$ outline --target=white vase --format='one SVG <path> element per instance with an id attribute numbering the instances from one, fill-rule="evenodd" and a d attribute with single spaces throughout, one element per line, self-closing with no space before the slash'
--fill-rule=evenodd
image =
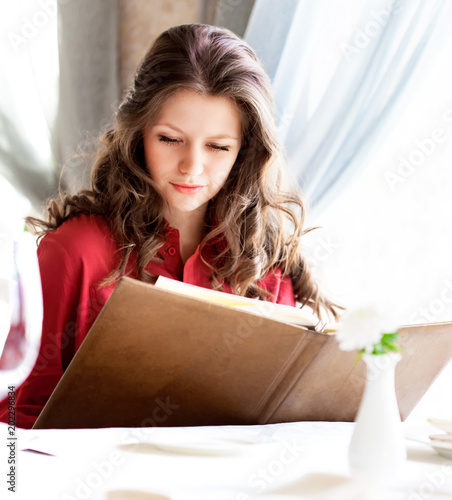
<path id="1" fill-rule="evenodd" d="M 357 476 L 391 480 L 395 478 L 406 458 L 406 451 L 395 390 L 395 366 L 401 357 L 399 353 L 389 353 L 381 355 L 363 355 L 367 367 L 366 384 L 349 449 L 349 463 L 352 474 Z"/>

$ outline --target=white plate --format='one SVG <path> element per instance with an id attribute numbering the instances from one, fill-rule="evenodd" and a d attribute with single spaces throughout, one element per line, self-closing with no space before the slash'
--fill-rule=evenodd
<path id="1" fill-rule="evenodd" d="M 434 442 L 430 443 L 434 450 L 441 456 L 448 459 L 452 460 L 452 447 L 448 447 L 441 444 Z"/>
<path id="2" fill-rule="evenodd" d="M 452 445 L 452 434 L 446 433 L 440 433 L 442 434 L 438 434 L 430 435 L 429 438 L 432 442 L 436 442 L 449 444 Z"/>
<path id="3" fill-rule="evenodd" d="M 440 419 L 430 418 L 428 419 L 427 419 L 430 424 L 439 429 L 452 434 L 452 421 Z"/>
<path id="4" fill-rule="evenodd" d="M 406 436 L 406 439 L 424 444 L 428 446 L 433 448 L 439 455 L 445 458 L 452 460 L 452 443 L 436 441 L 432 441 L 427 437 L 410 437 Z"/>

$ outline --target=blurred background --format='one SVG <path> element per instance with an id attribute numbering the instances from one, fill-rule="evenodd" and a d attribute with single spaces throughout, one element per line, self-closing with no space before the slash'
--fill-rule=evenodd
<path id="1" fill-rule="evenodd" d="M 5 220 L 44 214 L 45 200 L 56 193 L 59 185 L 74 192 L 89 185 L 91 164 L 80 154 L 94 138 L 109 128 L 115 108 L 129 85 L 139 61 L 159 33 L 173 25 L 196 22 L 225 26 L 241 36 L 254 48 L 272 79 L 276 104 L 275 115 L 290 165 L 290 173 L 301 186 L 309 203 L 308 225 L 321 227 L 305 237 L 306 252 L 321 284 L 334 300 L 348 307 L 371 304 L 388 306 L 402 324 L 452 320 L 452 48 L 452 4 L 446 0 L 204 0 L 19 0 L 12 2 L 0 0 L 3 14 L 0 18 L 2 76 L 0 84 L 0 217 Z M 448 367 L 415 412 L 415 417 L 452 415 L 452 402 L 441 396 L 452 379 L 452 366 Z"/>

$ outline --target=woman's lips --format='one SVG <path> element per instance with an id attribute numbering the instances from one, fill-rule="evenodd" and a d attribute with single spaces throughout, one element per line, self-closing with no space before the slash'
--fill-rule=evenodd
<path id="1" fill-rule="evenodd" d="M 179 192 L 185 194 L 193 194 L 198 192 L 204 188 L 205 186 L 201 185 L 187 184 L 183 184 L 169 183 Z"/>

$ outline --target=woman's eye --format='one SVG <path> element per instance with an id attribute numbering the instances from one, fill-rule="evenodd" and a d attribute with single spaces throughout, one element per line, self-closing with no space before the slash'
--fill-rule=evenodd
<path id="1" fill-rule="evenodd" d="M 229 151 L 229 147 L 227 146 L 220 146 L 212 144 L 209 144 L 209 147 L 217 151 Z"/>
<path id="2" fill-rule="evenodd" d="M 177 144 L 183 141 L 174 138 L 170 138 L 166 136 L 160 134 L 159 141 L 165 143 L 169 145 Z M 229 151 L 229 146 L 221 146 L 213 144 L 208 144 L 207 146 L 216 152 L 225 151 Z"/>
<path id="3" fill-rule="evenodd" d="M 161 135 L 159 139 L 159 141 L 169 144 L 174 144 L 179 142 L 179 139 L 169 138 L 165 136 Z"/>

